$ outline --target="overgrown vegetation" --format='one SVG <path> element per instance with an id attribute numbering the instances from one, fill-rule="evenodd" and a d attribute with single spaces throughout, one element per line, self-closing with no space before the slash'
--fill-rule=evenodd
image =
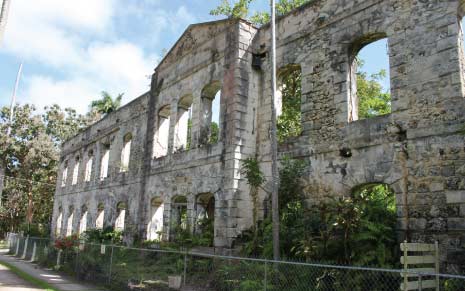
<path id="1" fill-rule="evenodd" d="M 124 95 L 124 93 L 119 93 L 117 97 L 113 97 L 107 92 L 102 90 L 101 95 L 101 99 L 96 100 L 92 102 L 90 106 L 92 112 L 93 111 L 103 115 L 106 115 L 115 111 L 121 106 L 121 102 Z"/>
<path id="2" fill-rule="evenodd" d="M 251 3 L 256 0 L 240 0 L 231 2 L 227 0 L 222 0 L 219 6 L 214 9 L 210 11 L 210 14 L 215 16 L 222 15 L 226 16 L 230 18 L 242 18 L 249 19 L 253 23 L 257 25 L 262 25 L 268 23 L 270 20 L 270 16 L 269 12 L 265 11 L 258 11 L 251 15 L 249 14 L 250 8 Z M 314 0 L 278 0 L 276 4 L 276 12 L 278 16 L 283 15 L 298 7 L 303 5 Z"/>
<path id="3" fill-rule="evenodd" d="M 395 198 L 388 186 L 381 184 L 366 185 L 354 191 L 351 196 L 331 199 L 308 207 L 299 178 L 304 174 L 305 166 L 304 162 L 287 158 L 282 161 L 282 166 L 280 170 L 280 181 L 279 197 L 281 252 L 282 257 L 290 260 L 321 261 L 333 262 L 341 264 L 374 265 L 381 267 L 395 267 L 398 261 L 395 229 L 396 223 Z M 244 255 L 257 257 L 272 258 L 272 225 L 270 217 L 265 217 L 257 229 L 253 229 L 242 237 Z M 258 173 L 249 173 L 248 178 L 254 183 L 261 174 L 259 169 L 255 168 Z"/>
<path id="4" fill-rule="evenodd" d="M 282 101 L 282 111 L 277 120 L 277 136 L 279 142 L 283 142 L 292 137 L 296 137 L 300 135 L 302 131 L 301 108 L 301 104 L 302 92 L 301 88 L 302 80 L 302 73 L 300 68 L 291 67 L 290 69 L 286 70 L 280 74 Z"/>
<path id="5" fill-rule="evenodd" d="M 114 228 L 110 226 L 108 226 L 103 229 L 92 229 L 88 230 L 82 234 L 80 238 L 86 242 L 95 243 L 110 243 L 112 244 L 119 245 L 123 244 L 123 232 L 121 231 L 114 230 Z"/>
<path id="6" fill-rule="evenodd" d="M 364 119 L 387 114 L 391 113 L 391 95 L 388 90 L 384 91 L 381 82 L 386 78 L 387 74 L 385 70 L 383 70 L 370 76 L 365 72 L 363 70 L 364 60 L 358 60 L 357 81 L 357 94 L 359 102 L 359 118 Z"/>
<path id="7" fill-rule="evenodd" d="M 214 144 L 218 142 L 219 140 L 219 127 L 217 123 L 215 122 L 211 122 L 210 131 L 210 133 L 208 141 L 209 144 Z"/>

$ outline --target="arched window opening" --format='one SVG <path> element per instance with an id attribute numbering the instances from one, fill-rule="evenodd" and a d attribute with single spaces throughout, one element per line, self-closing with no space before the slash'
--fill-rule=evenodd
<path id="1" fill-rule="evenodd" d="M 103 203 L 99 203 L 97 209 L 97 216 L 95 226 L 96 229 L 103 229 L 104 227 L 104 215 L 105 213 L 104 208 L 104 204 Z"/>
<path id="2" fill-rule="evenodd" d="M 123 140 L 123 148 L 121 154 L 121 167 L 120 171 L 122 172 L 126 172 L 129 170 L 130 152 L 131 150 L 132 134 L 128 133 L 129 134 L 126 134 Z"/>
<path id="3" fill-rule="evenodd" d="M 163 226 L 164 204 L 162 199 L 160 198 L 153 198 L 151 202 L 150 216 L 150 220 L 148 224 L 147 239 L 150 240 L 161 240 L 162 238 Z"/>
<path id="4" fill-rule="evenodd" d="M 61 186 L 64 187 L 66 186 L 67 179 L 68 173 L 68 161 L 65 161 L 64 166 L 64 168 L 62 174 L 62 181 Z"/>
<path id="5" fill-rule="evenodd" d="M 81 215 L 79 227 L 79 233 L 80 235 L 87 231 L 88 217 L 88 213 L 87 206 L 84 205 L 81 209 Z"/>
<path id="6" fill-rule="evenodd" d="M 278 77 L 278 87 L 275 104 L 277 116 L 277 134 L 279 142 L 284 142 L 287 138 L 300 136 L 302 131 L 301 111 L 302 89 L 301 91 L 302 77 L 302 71 L 300 65 L 288 65 L 280 70 Z"/>
<path id="7" fill-rule="evenodd" d="M 124 231 L 125 227 L 125 223 L 126 213 L 127 208 L 126 203 L 122 202 L 119 202 L 117 205 L 117 216 L 115 222 L 115 230 L 118 231 Z"/>
<path id="8" fill-rule="evenodd" d="M 80 159 L 78 155 L 75 160 L 75 165 L 74 165 L 72 181 L 72 185 L 76 185 L 78 181 L 79 169 L 80 163 Z"/>
<path id="9" fill-rule="evenodd" d="M 350 76 L 349 78 L 350 84 L 348 108 L 348 116 L 349 122 L 383 115 L 391 113 L 390 73 L 388 46 L 388 40 L 385 34 L 375 34 L 364 38 L 354 43 L 350 50 L 351 54 Z"/>
<path id="10" fill-rule="evenodd" d="M 217 143 L 220 139 L 220 126 L 222 121 L 221 118 L 221 97 L 222 99 L 221 83 L 217 81 L 206 86 L 202 91 L 202 108 L 201 129 L 199 143 L 202 145 L 209 144 L 213 144 Z"/>
<path id="11" fill-rule="evenodd" d="M 56 223 L 55 234 L 56 237 L 60 237 L 61 233 L 62 226 L 63 222 L 63 217 L 62 208 L 60 206 L 59 210 L 59 213 L 57 217 Z"/>
<path id="12" fill-rule="evenodd" d="M 91 149 L 88 153 L 88 159 L 86 163 L 85 176 L 85 182 L 90 182 L 91 180 L 92 175 L 92 171 L 94 155 L 92 150 Z"/>
<path id="13" fill-rule="evenodd" d="M 205 193 L 197 196 L 196 203 L 196 214 L 195 233 L 204 241 L 209 241 L 209 246 L 213 246 L 214 234 L 215 205 L 215 199 L 212 193 Z"/>
<path id="14" fill-rule="evenodd" d="M 173 198 L 171 206 L 171 219 L 170 217 L 172 231 L 170 236 L 172 240 L 176 240 L 178 236 L 187 231 L 188 231 L 188 217 L 187 206 L 188 202 L 186 196 L 178 196 Z"/>
<path id="15" fill-rule="evenodd" d="M 191 145 L 191 140 L 192 118 L 192 105 L 193 99 L 192 95 L 188 95 L 180 99 L 178 104 L 177 117 L 175 133 L 175 151 L 189 150 Z"/>
<path id="16" fill-rule="evenodd" d="M 104 145 L 103 146 L 103 154 L 101 158 L 100 176 L 100 180 L 102 181 L 106 179 L 108 176 L 109 159 L 110 151 L 110 145 L 106 144 Z"/>
<path id="17" fill-rule="evenodd" d="M 158 122 L 156 134 L 155 133 L 154 156 L 155 158 L 159 158 L 167 155 L 168 151 L 169 135 L 170 123 L 171 107 L 168 105 L 160 109 L 158 116 Z"/>
<path id="18" fill-rule="evenodd" d="M 67 221 L 66 236 L 71 236 L 73 232 L 73 227 L 74 213 L 74 209 L 75 208 L 71 207 L 69 209 L 69 215 Z"/>

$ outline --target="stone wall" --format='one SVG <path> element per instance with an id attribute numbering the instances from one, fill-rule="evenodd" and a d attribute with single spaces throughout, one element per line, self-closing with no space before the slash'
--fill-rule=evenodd
<path id="1" fill-rule="evenodd" d="M 371 183 L 386 183 L 396 192 L 399 238 L 420 241 L 440 240 L 442 258 L 451 267 L 459 265 L 465 242 L 465 89 L 463 34 L 460 25 L 465 1 L 365 0 L 322 0 L 312 2 L 278 19 L 278 68 L 299 64 L 302 71 L 302 135 L 280 144 L 280 156 L 288 155 L 306 160 L 308 165 L 306 173 L 302 179 L 310 205 L 329 197 L 348 195 L 358 186 Z M 258 29 L 244 20 L 227 20 L 190 26 L 154 72 L 150 92 L 96 124 L 64 145 L 62 159 L 68 161 L 94 143 L 97 151 L 100 140 L 113 139 L 111 164 L 117 165 L 122 138 L 129 129 L 134 131 L 133 149 L 129 172 L 122 174 L 112 171 L 108 182 L 94 181 L 87 186 L 57 186 L 54 222 L 62 206 L 65 222 L 70 204 L 76 208 L 86 200 L 95 209 L 98 200 L 105 200 L 110 208 L 118 201 L 127 200 L 129 204 L 129 222 L 140 236 L 145 237 L 150 219 L 152 198 L 164 202 L 163 234 L 166 239 L 170 236 L 173 198 L 186 196 L 189 223 L 193 226 L 198 210 L 198 194 L 210 193 L 215 198 L 215 247 L 234 248 L 235 238 L 252 224 L 253 205 L 248 186 L 241 173 L 241 160 L 257 155 L 267 176 L 271 173 L 269 135 L 271 111 L 270 66 L 268 55 L 270 43 L 268 25 Z M 392 114 L 357 121 L 357 103 L 354 99 L 352 61 L 360 48 L 379 37 L 388 38 L 392 101 Z M 175 150 L 176 123 L 179 101 L 186 96 L 192 97 L 192 122 L 191 149 L 182 151 Z M 205 143 L 205 129 L 208 125 L 206 95 L 211 88 L 221 89 L 220 140 L 214 144 Z M 167 156 L 153 158 L 161 109 L 169 105 L 171 113 Z M 267 198 L 266 193 L 261 192 L 260 203 Z M 113 216 L 108 216 L 107 223 L 112 223 Z"/>

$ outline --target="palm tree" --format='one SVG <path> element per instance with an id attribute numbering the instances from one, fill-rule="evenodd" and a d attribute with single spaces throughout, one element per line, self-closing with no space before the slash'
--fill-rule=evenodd
<path id="1" fill-rule="evenodd" d="M 125 93 L 121 93 L 115 98 L 114 98 L 107 92 L 102 90 L 101 95 L 102 99 L 92 101 L 91 106 L 91 111 L 94 111 L 104 115 L 106 115 L 117 110 L 121 105 L 122 98 L 124 94 Z"/>

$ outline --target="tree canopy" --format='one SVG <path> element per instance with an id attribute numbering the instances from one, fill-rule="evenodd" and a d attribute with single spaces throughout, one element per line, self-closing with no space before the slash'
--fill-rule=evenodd
<path id="1" fill-rule="evenodd" d="M 59 148 L 62 142 L 75 134 L 88 124 L 88 117 L 77 114 L 75 110 L 68 108 L 63 110 L 57 104 L 46 108 L 43 114 L 37 113 L 35 106 L 28 104 L 15 107 L 15 116 L 11 126 L 11 135 L 0 134 L 0 158 L 5 168 L 5 183 L 2 195 L 2 205 L 0 209 L 1 226 L 2 230 L 17 230 L 20 225 L 24 223 L 30 224 L 35 223 L 48 224 L 52 211 L 57 169 L 59 162 Z M 3 107 L 0 112 L 0 132 L 6 132 L 9 121 L 9 108 Z"/>
<path id="2" fill-rule="evenodd" d="M 267 24 L 270 20 L 270 13 L 266 11 L 262 11 L 256 12 L 252 15 L 249 15 L 249 10 L 251 3 L 256 0 L 240 0 L 236 1 L 231 4 L 229 0 L 223 0 L 218 7 L 210 11 L 210 15 L 216 15 L 214 16 L 223 15 L 230 18 L 244 18 L 249 20 L 253 23 L 259 25 Z M 283 15 L 298 7 L 314 0 L 278 0 L 276 4 L 276 11 L 278 16 Z"/>
<path id="3" fill-rule="evenodd" d="M 101 95 L 101 99 L 96 100 L 91 102 L 91 111 L 96 111 L 96 112 L 101 114 L 106 115 L 117 110 L 121 105 L 122 98 L 124 95 L 124 93 L 120 93 L 115 97 L 111 96 L 108 92 L 102 90 Z"/>
<path id="4" fill-rule="evenodd" d="M 369 75 L 363 69 L 363 61 L 359 61 L 358 65 L 359 69 L 357 73 L 357 93 L 359 105 L 359 118 L 364 119 L 391 113 L 391 95 L 388 90 L 384 90 L 381 81 L 385 79 L 387 75 L 385 70 L 382 70 L 377 73 Z"/>
<path id="5" fill-rule="evenodd" d="M 27 225 L 27 230 L 31 230 L 31 225 L 48 225 L 52 213 L 53 201 L 60 155 L 59 153 L 61 144 L 78 133 L 84 128 L 98 120 L 103 116 L 118 109 L 120 105 L 123 93 L 114 98 L 106 92 L 102 92 L 102 98 L 91 103 L 91 111 L 84 115 L 78 113 L 72 108 L 63 109 L 56 104 L 45 108 L 42 114 L 38 113 L 34 105 L 27 104 L 15 106 L 15 112 L 10 135 L 0 133 L 0 165 L 4 166 L 5 176 L 0 178 L 5 180 L 1 199 L 2 203 L 0 207 L 0 231 L 17 231 L 22 229 L 22 225 Z M 3 107 L 0 112 L 0 132 L 6 133 L 9 123 L 9 108 Z M 41 231 L 46 232 L 46 228 Z"/>

